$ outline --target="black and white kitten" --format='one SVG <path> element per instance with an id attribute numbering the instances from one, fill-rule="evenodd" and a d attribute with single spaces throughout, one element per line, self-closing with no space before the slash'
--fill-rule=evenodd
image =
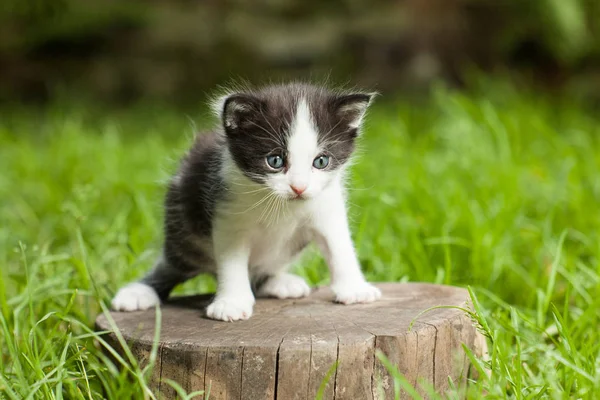
<path id="1" fill-rule="evenodd" d="M 309 295 L 311 289 L 301 277 L 286 272 L 292 261 L 311 242 L 315 241 L 326 258 L 331 274 L 331 286 L 337 302 L 348 304 L 374 301 L 381 296 L 380 290 L 366 282 L 357 259 L 348 226 L 345 202 L 344 179 L 365 112 L 372 99 L 372 94 L 330 91 L 324 88 L 305 84 L 270 85 L 259 90 L 243 90 L 228 94 L 216 102 L 215 108 L 222 121 L 222 127 L 209 134 L 199 135 L 170 183 L 166 203 L 164 252 L 151 272 L 140 281 L 121 288 L 111 303 L 114 309 L 124 311 L 147 310 L 166 298 L 175 286 L 203 272 L 216 274 L 218 285 L 216 296 L 205 312 L 209 318 L 227 321 L 247 319 L 252 315 L 255 295 L 282 298 L 299 298 Z"/>

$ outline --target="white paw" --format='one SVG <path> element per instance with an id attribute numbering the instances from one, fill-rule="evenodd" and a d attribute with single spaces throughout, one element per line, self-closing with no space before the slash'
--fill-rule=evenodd
<path id="1" fill-rule="evenodd" d="M 231 322 L 229 321 L 245 320 L 250 318 L 252 314 L 254 302 L 254 299 L 252 295 L 248 296 L 237 296 L 217 296 L 211 304 L 207 307 L 206 312 L 207 316 L 212 319 L 226 321 Z"/>
<path id="2" fill-rule="evenodd" d="M 332 286 L 332 289 L 336 296 L 335 301 L 343 304 L 366 303 L 375 301 L 381 297 L 381 290 L 365 281 L 356 282 L 337 284 Z"/>
<path id="3" fill-rule="evenodd" d="M 125 286 L 118 291 L 112 301 L 112 309 L 118 311 L 130 311 L 145 310 L 155 306 L 161 302 L 157 294 L 153 288 L 143 283 L 135 282 L 136 283 L 131 283 Z"/>
<path id="4" fill-rule="evenodd" d="M 283 273 L 267 280 L 260 288 L 258 292 L 259 296 L 265 296 L 283 299 L 288 298 L 299 298 L 307 296 L 310 294 L 310 288 L 306 282 L 301 277 L 291 274 Z"/>

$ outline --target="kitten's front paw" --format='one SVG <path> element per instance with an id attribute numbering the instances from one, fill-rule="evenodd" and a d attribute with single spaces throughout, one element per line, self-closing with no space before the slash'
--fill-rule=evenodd
<path id="1" fill-rule="evenodd" d="M 206 316 L 212 319 L 226 321 L 228 322 L 240 320 L 246 320 L 250 318 L 253 310 L 254 300 L 253 296 L 217 296 L 211 304 L 206 308 Z"/>
<path id="2" fill-rule="evenodd" d="M 332 289 L 336 296 L 335 299 L 336 302 L 348 305 L 348 304 L 373 302 L 381 297 L 381 290 L 365 281 L 360 281 L 358 282 L 346 283 L 333 285 Z"/>
<path id="3" fill-rule="evenodd" d="M 310 288 L 306 282 L 301 277 L 287 273 L 282 273 L 282 274 L 269 278 L 258 291 L 259 296 L 273 297 L 281 299 L 292 298 L 299 298 L 308 296 L 310 293 Z"/>
<path id="4" fill-rule="evenodd" d="M 138 282 L 134 282 L 125 286 L 118 291 L 111 303 L 113 310 L 120 311 L 132 311 L 145 310 L 155 306 L 161 302 L 157 294 L 153 288 L 145 284 Z"/>

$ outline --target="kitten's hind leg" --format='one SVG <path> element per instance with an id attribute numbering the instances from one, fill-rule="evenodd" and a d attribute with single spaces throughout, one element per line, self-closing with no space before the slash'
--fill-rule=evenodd
<path id="1" fill-rule="evenodd" d="M 259 297 L 273 297 L 281 299 L 292 298 L 300 298 L 308 296 L 310 294 L 311 290 L 305 280 L 299 276 L 282 271 L 272 276 L 267 277 L 264 281 L 256 285 L 256 295 Z"/>
<path id="2" fill-rule="evenodd" d="M 119 311 L 132 311 L 145 310 L 155 306 L 167 298 L 174 287 L 183 282 L 191 278 L 197 274 L 194 269 L 186 269 L 186 273 L 179 268 L 170 264 L 162 256 L 156 263 L 152 270 L 143 278 L 140 281 L 131 283 L 119 289 L 112 301 L 112 309 Z"/>

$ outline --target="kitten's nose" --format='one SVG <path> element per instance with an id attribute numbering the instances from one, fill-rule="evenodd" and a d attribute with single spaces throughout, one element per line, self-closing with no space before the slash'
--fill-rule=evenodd
<path id="1" fill-rule="evenodd" d="M 306 189 L 306 185 L 290 185 L 291 188 L 297 195 L 301 195 Z"/>

